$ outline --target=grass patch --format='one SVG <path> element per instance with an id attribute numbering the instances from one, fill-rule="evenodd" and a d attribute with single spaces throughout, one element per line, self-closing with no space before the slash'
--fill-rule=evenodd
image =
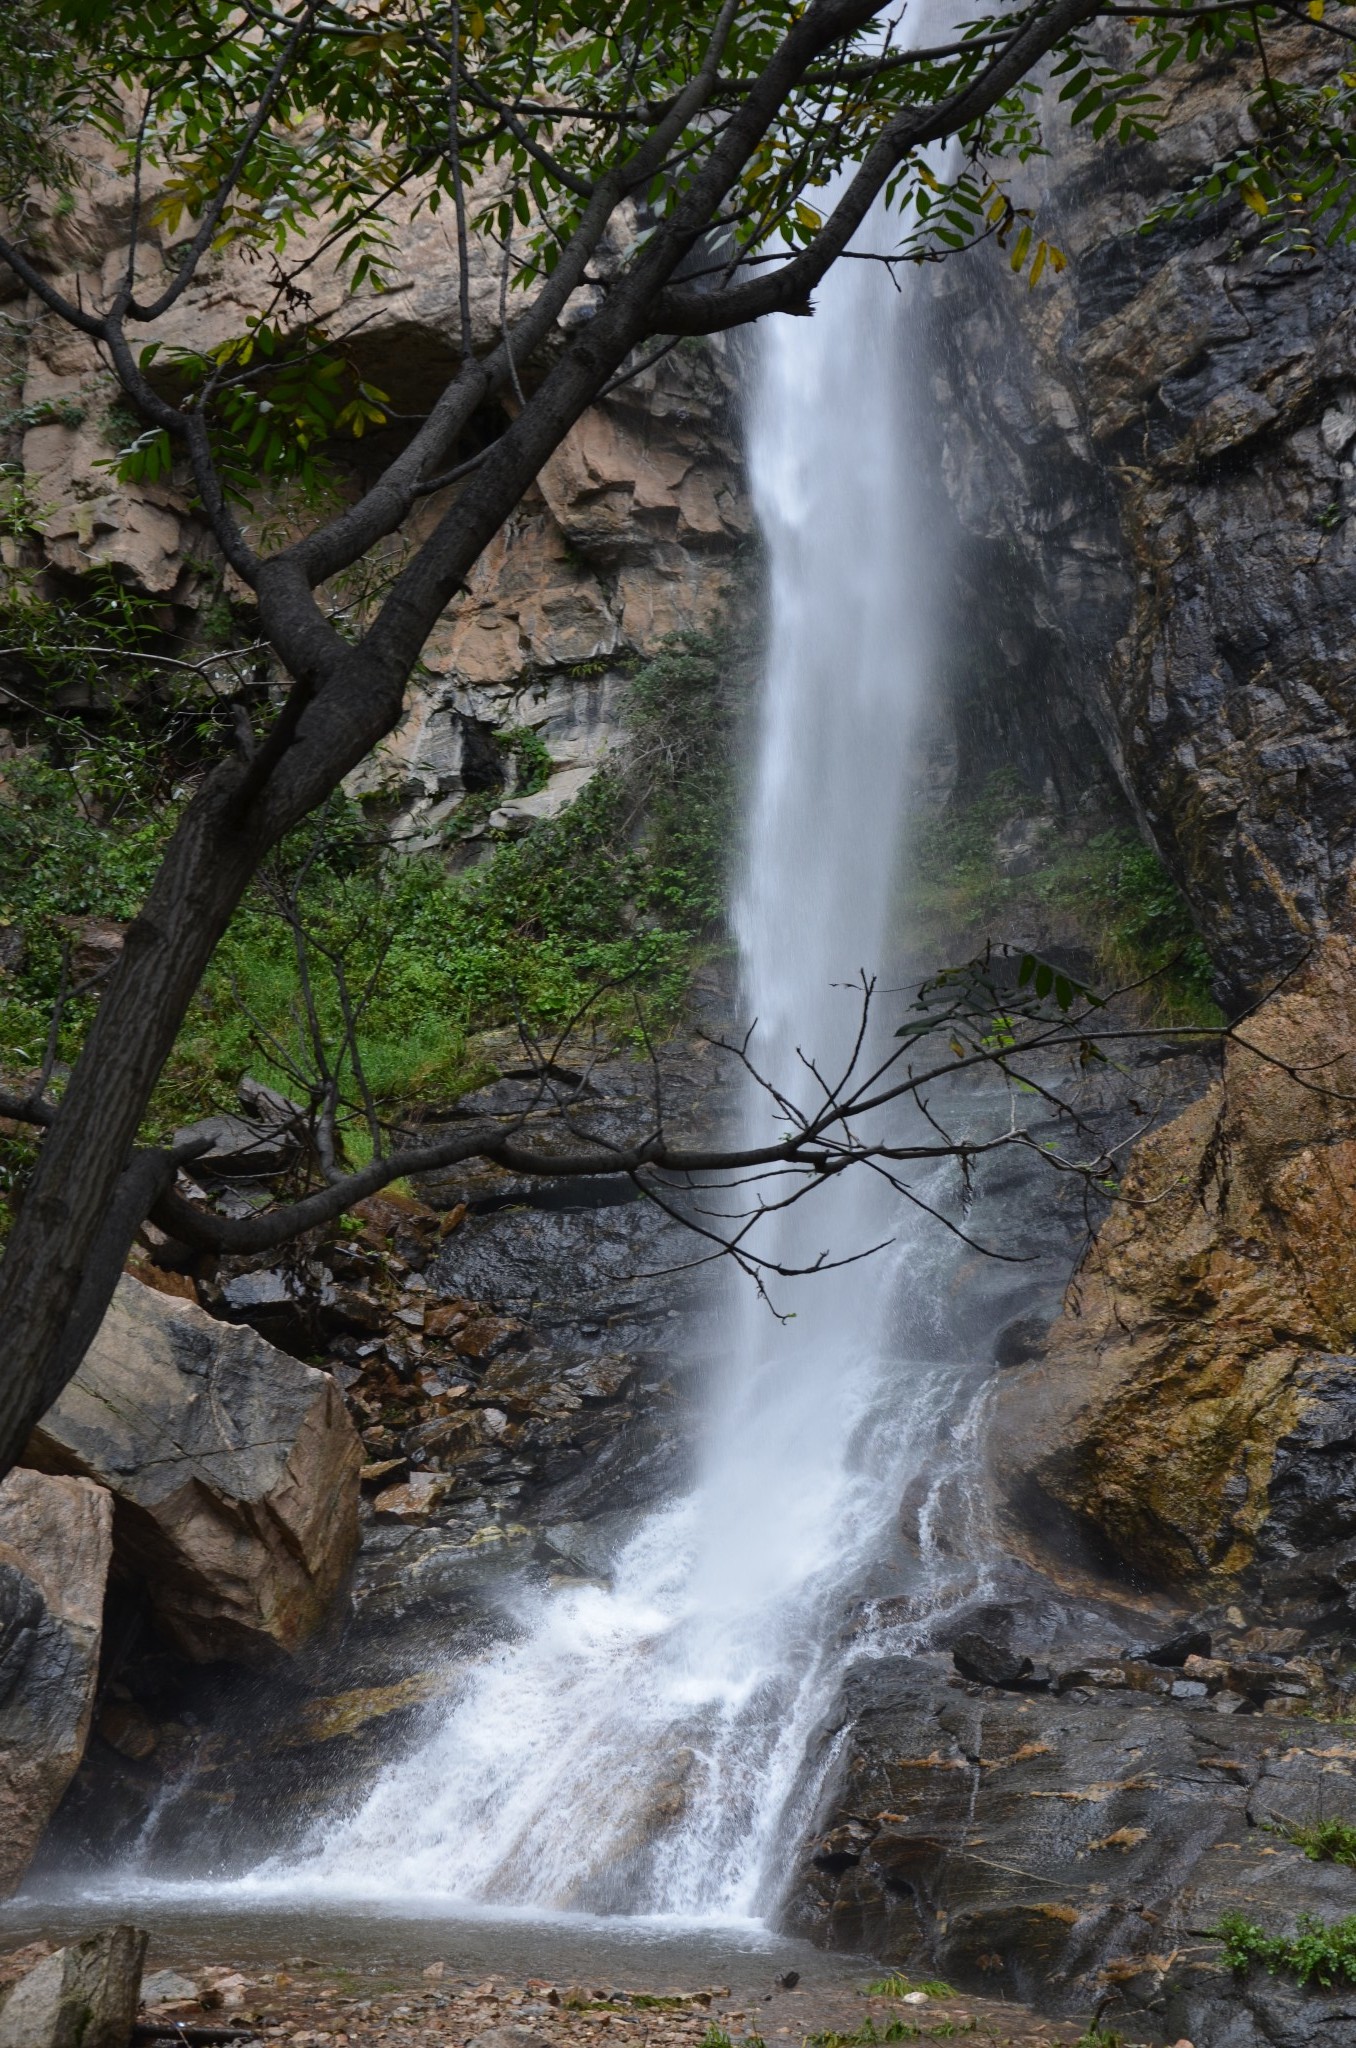
<path id="1" fill-rule="evenodd" d="M 945 1998 L 957 1995 L 953 1987 L 940 1980 L 913 1980 L 900 1973 L 893 1973 L 885 1977 L 874 1980 L 866 1986 L 864 1996 L 899 1998 L 920 1992 L 930 1998 Z"/>
<path id="2" fill-rule="evenodd" d="M 1327 1989 L 1338 1983 L 1356 1984 L 1356 1914 L 1328 1924 L 1311 1915 L 1300 1916 L 1294 1935 L 1270 1935 L 1262 1926 L 1236 1911 L 1224 1914 L 1215 1933 L 1223 1944 L 1221 1960 L 1227 1968 L 1242 1973 L 1255 1963 L 1274 1976 L 1292 1976 L 1303 1988 L 1315 1984 Z"/>
<path id="3" fill-rule="evenodd" d="M 1079 2039 L 1076 2048 L 1124 2048 L 1122 2036 L 1094 2021 Z"/>

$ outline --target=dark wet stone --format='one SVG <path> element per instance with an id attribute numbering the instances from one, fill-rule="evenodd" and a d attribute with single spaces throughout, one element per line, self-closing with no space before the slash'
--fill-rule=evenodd
<path id="1" fill-rule="evenodd" d="M 1143 1650 L 1140 1654 L 1146 1662 L 1168 1668 L 1181 1668 L 1189 1656 L 1210 1657 L 1212 1640 L 1209 1630 L 1202 1628 L 1189 1628 L 1152 1647 Z"/>
<path id="2" fill-rule="evenodd" d="M 962 1677 L 984 1686 L 1010 1687 L 1030 1678 L 1033 1672 L 1031 1657 L 1016 1653 L 994 1638 L 975 1631 L 961 1636 L 953 1646 L 952 1654 L 955 1667 Z"/>
<path id="3" fill-rule="evenodd" d="M 908 1970 L 1065 2012 L 1086 2012 L 1108 1997 L 1103 2023 L 1134 2038 L 1189 2039 L 1207 2048 L 1351 2048 L 1356 1999 L 1349 1987 L 1305 1992 L 1259 1973 L 1240 1982 L 1221 1966 L 1213 1933 L 1224 1910 L 1239 1909 L 1269 1928 L 1291 1928 L 1306 1910 L 1330 1921 L 1351 1912 L 1350 1877 L 1336 1865 L 1311 1862 L 1268 1824 L 1356 1814 L 1352 1777 L 1331 1772 L 1339 1728 L 1273 1713 L 1220 1717 L 1208 1703 L 1185 1706 L 1129 1689 L 1095 1694 L 965 1694 L 941 1657 L 883 1659 L 889 1671 L 860 1666 L 843 1690 L 850 1740 L 836 1716 L 824 1731 L 839 1753 L 784 1918 L 789 1930 Z"/>

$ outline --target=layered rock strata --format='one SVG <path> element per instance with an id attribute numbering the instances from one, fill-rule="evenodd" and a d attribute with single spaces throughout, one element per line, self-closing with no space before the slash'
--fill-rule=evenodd
<path id="1" fill-rule="evenodd" d="M 732 351 L 722 342 L 681 346 L 586 413 L 561 444 L 433 633 L 399 730 L 352 778 L 351 792 L 373 803 L 396 840 L 412 847 L 439 845 L 468 794 L 478 799 L 474 824 L 456 843 L 524 829 L 574 797 L 618 740 L 627 669 L 679 632 L 711 632 L 723 619 L 749 523 L 731 409 L 735 378 Z M 7 272 L 0 282 L 0 378 L 13 396 L 8 419 L 20 540 L 4 541 L 8 566 L 83 582 L 102 573 L 160 602 L 201 667 L 204 691 L 226 697 L 274 685 L 253 641 L 250 595 L 222 562 L 195 512 L 185 477 L 132 486 L 113 477 L 113 455 L 138 430 L 91 344 L 20 293 Z M 350 297 L 317 228 L 296 254 L 316 256 L 307 273 L 310 311 L 405 418 L 425 412 L 458 359 L 455 259 L 440 218 L 415 211 L 386 220 L 394 255 L 391 290 Z M 125 186 L 101 144 L 90 138 L 74 206 L 29 222 L 36 257 L 63 291 L 95 296 L 126 268 L 130 227 Z M 217 251 L 152 334 L 168 364 L 176 347 L 208 350 L 239 331 L 259 303 L 259 277 L 230 247 Z M 501 257 L 479 242 L 472 247 L 473 344 L 480 350 L 499 338 Z M 137 228 L 137 263 L 147 282 L 170 274 L 176 242 L 150 184 Z M 334 448 L 339 496 L 357 490 L 395 446 L 394 429 Z M 255 521 L 286 534 L 294 511 L 261 496 Z M 527 777 L 511 736 L 531 732 L 546 750 Z M 408 533 L 415 544 L 436 524 L 446 498 L 430 497 Z M 597 282 L 582 288 L 562 322 L 589 317 Z M 362 589 L 345 587 L 333 599 L 349 613 L 364 603 Z M 499 412 L 476 427 L 486 437 L 506 423 Z M 594 268 L 617 263 L 616 248 L 602 251 Z"/>
<path id="2" fill-rule="evenodd" d="M 1356 2033 L 1356 1995 L 1349 1986 L 1310 1989 L 1257 1971 L 1240 1983 L 1221 1963 L 1218 1930 L 1223 1913 L 1240 1909 L 1269 1926 L 1292 1923 L 1297 1911 L 1338 1920 L 1350 1910 L 1350 1871 L 1310 1859 L 1292 1832 L 1321 1819 L 1356 1821 L 1349 1733 L 1284 1713 L 1220 1717 L 1204 1683 L 1160 1671 L 1161 1698 L 1137 1688 L 1105 1643 L 1099 1655 L 1067 1659 L 1069 1683 L 1059 1696 L 966 1683 L 938 1656 L 874 1661 L 848 1679 L 844 1701 L 853 1736 L 792 1891 L 789 1926 L 830 1944 L 1060 2010 L 1098 2009 L 1118 2035 L 1242 2048 L 1309 2048 L 1314 2041 L 1348 2042 Z"/>
<path id="3" fill-rule="evenodd" d="M 1226 1045 L 1222 1076 L 1198 1101 L 1139 1145 L 1116 1206 L 1078 1269 L 1067 1312 L 1054 1327 L 1043 1357 L 1000 1377 L 990 1438 L 1000 1487 L 1036 1523 L 1061 1508 L 1119 1560 L 1156 1582 L 1191 1586 L 1204 1598 L 1240 1589 L 1309 1623 L 1341 1620 L 1356 1579 L 1356 1506 L 1352 1447 L 1356 1437 L 1356 1283 L 1350 1253 L 1350 1218 L 1356 1193 L 1356 945 L 1335 936 Z"/>

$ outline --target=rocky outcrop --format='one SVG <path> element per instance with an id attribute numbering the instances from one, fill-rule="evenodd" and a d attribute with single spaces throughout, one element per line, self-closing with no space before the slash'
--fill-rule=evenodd
<path id="1" fill-rule="evenodd" d="M 1356 1996 L 1349 1985 L 1322 1991 L 1256 1972 L 1240 1984 L 1221 1963 L 1217 1928 L 1224 1912 L 1241 1910 L 1269 1926 L 1291 1926 L 1305 1910 L 1332 1921 L 1350 1911 L 1350 1873 L 1335 1863 L 1310 1860 L 1292 1834 L 1319 1819 L 1356 1821 L 1350 1732 L 1275 1713 L 1221 1719 L 1203 1684 L 1175 1681 L 1192 1700 L 1171 1699 L 1173 1673 L 1162 1673 L 1162 1699 L 1109 1683 L 1113 1673 L 1094 1667 L 1058 1697 L 968 1685 L 934 1656 L 876 1660 L 849 1679 L 844 1704 L 854 1731 L 791 1894 L 790 1927 L 834 1946 L 1068 2012 L 1100 2007 L 1107 2027 L 1231 2048 L 1308 2048 L 1316 2041 L 1348 2042 L 1356 2028 Z"/>
<path id="2" fill-rule="evenodd" d="M 1004 1374 L 995 1397 L 991 1441 L 1000 1483 L 1029 1519 L 1062 1509 L 1125 1564 L 1159 1582 L 1184 1583 L 1215 1593 L 1239 1585 L 1312 1621 L 1341 1614 L 1356 1580 L 1356 1277 L 1350 1255 L 1350 1222 L 1356 1175 L 1356 947 L 1344 935 L 1328 940 L 1305 969 L 1249 1019 L 1226 1049 L 1222 1076 L 1198 1102 L 1139 1145 L 1117 1206 L 1078 1270 L 1068 1311 L 1052 1331 L 1044 1357 Z"/>
<path id="3" fill-rule="evenodd" d="M 1234 200 L 1190 223 L 1138 232 L 1153 199 L 1183 186 L 1234 145 L 1242 101 L 1236 71 L 1222 67 L 1188 90 L 1172 88 L 1162 140 L 1120 155 L 1108 177 L 1103 144 L 1055 128 L 1038 203 L 1042 228 L 1069 251 L 1070 267 L 1050 290 L 1016 290 L 996 250 L 938 269 L 935 312 L 948 363 L 934 385 L 948 494 L 963 535 L 956 666 L 963 676 L 960 733 L 988 734 L 989 759 L 1017 761 L 1035 782 L 1075 780 L 1080 721 L 1091 723 L 1145 831 L 1186 893 L 1230 1004 L 1262 992 L 1342 915 L 1356 840 L 1356 533 L 1350 519 L 1356 415 L 1356 330 L 1350 309 L 1354 256 L 1342 248 L 1277 260 L 1265 224 Z M 1302 46 L 1279 37 L 1275 60 L 1294 69 Z"/>
<path id="4" fill-rule="evenodd" d="M 0 1485 L 0 1898 L 15 1890 L 83 1755 L 94 1702 L 112 1538 L 112 1499 L 104 1489 L 87 1481 L 15 1470 Z"/>
<path id="5" fill-rule="evenodd" d="M 122 1926 L 59 1949 L 42 1959 L 13 1985 L 0 2002 L 0 2048 L 128 2048 L 137 2014 L 142 1971 L 148 1939 L 147 1933 L 130 1926 Z"/>
<path id="6" fill-rule="evenodd" d="M 675 633 L 711 631 L 723 617 L 749 519 L 732 416 L 733 352 L 722 342 L 682 345 L 586 413 L 566 437 L 432 634 L 400 728 L 349 783 L 407 847 L 443 846 L 468 795 L 477 801 L 452 833 L 451 849 L 464 859 L 486 835 L 517 832 L 571 800 L 618 741 L 627 670 Z M 156 599 L 203 660 L 204 686 L 218 692 L 258 689 L 248 593 L 220 561 L 180 476 L 137 487 L 113 479 L 110 458 L 137 429 L 90 343 L 22 296 L 8 318 L 8 383 L 20 393 L 10 435 L 21 501 L 31 509 L 29 542 L 5 541 L 10 564 L 84 580 L 102 571 Z M 358 370 L 407 417 L 424 413 L 459 357 L 455 256 L 438 218 L 410 210 L 385 217 L 395 259 L 391 290 L 351 299 L 317 227 L 307 245 L 310 316 L 340 338 Z M 66 209 L 27 223 L 39 259 L 62 288 L 98 293 L 101 278 L 121 274 L 130 238 L 125 189 L 102 143 L 86 139 L 86 180 Z M 235 249 L 218 250 L 148 341 L 204 351 L 237 332 L 260 305 L 260 278 Z M 471 301 L 475 347 L 486 347 L 499 336 L 501 259 L 495 248 L 473 244 Z M 139 227 L 136 259 L 147 280 L 172 266 L 174 242 L 150 188 Z M 394 451 L 390 432 L 335 449 L 340 491 L 359 488 L 371 463 Z M 597 291 L 593 282 L 576 295 L 561 324 L 587 317 Z M 436 497 L 410 531 L 416 542 L 442 513 Z M 525 775 L 520 736 L 527 731 L 541 743 Z M 500 412 L 476 425 L 483 439 L 505 424 Z M 260 516 L 286 524 L 286 507 L 260 504 Z M 616 264 L 616 249 L 602 251 L 596 265 Z"/>
<path id="7" fill-rule="evenodd" d="M 332 1378 L 268 1346 L 253 1330 L 221 1324 L 195 1306 L 124 1279 L 80 1371 L 44 1419 L 28 1448 L 27 1462 L 48 1471 L 78 1474 L 108 1487 L 117 1502 L 118 1563 L 143 1581 L 155 1618 L 168 1638 L 195 1661 L 228 1658 L 257 1663 L 295 1649 L 321 1623 L 356 1550 L 360 1443 Z"/>

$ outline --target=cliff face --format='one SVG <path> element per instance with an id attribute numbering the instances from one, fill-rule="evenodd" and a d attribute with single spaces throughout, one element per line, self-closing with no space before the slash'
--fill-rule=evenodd
<path id="1" fill-rule="evenodd" d="M 618 700 L 627 663 L 655 652 L 670 634 L 713 629 L 728 603 L 734 558 L 749 529 L 730 414 L 735 372 L 722 346 L 679 348 L 583 416 L 484 557 L 431 639 L 400 730 L 354 779 L 354 793 L 377 798 L 395 833 L 414 845 L 434 843 L 468 791 L 499 797 L 488 830 L 514 831 L 568 803 L 618 736 Z M 231 687 L 230 665 L 213 681 L 210 655 L 250 639 L 247 593 L 218 560 L 181 477 L 141 487 L 115 481 L 109 459 L 138 430 L 91 345 L 20 294 L 0 304 L 0 369 L 8 402 L 0 419 L 11 536 L 3 542 L 6 563 L 79 584 L 101 571 L 165 604 L 165 621 L 188 635 L 215 686 Z M 449 228 L 440 216 L 413 215 L 389 222 L 397 265 L 389 291 L 351 298 L 316 232 L 305 282 L 317 318 L 406 418 L 422 414 L 457 361 L 458 316 Z M 33 240 L 42 263 L 64 291 L 96 294 L 124 274 L 133 232 L 122 186 L 91 142 L 85 182 L 69 204 L 37 222 Z M 229 249 L 220 251 L 146 340 L 206 350 L 239 332 L 272 287 Z M 497 336 L 501 312 L 500 257 L 483 244 L 474 249 L 471 310 L 478 348 Z M 152 189 L 137 227 L 137 275 L 163 282 L 173 268 L 175 236 L 158 218 Z M 340 449 L 339 497 L 395 449 L 390 431 Z M 527 793 L 504 731 L 532 731 L 550 755 L 546 784 Z M 260 500 L 252 523 L 288 531 L 290 507 Z M 589 317 L 595 288 L 583 287 L 561 318 L 566 327 Z M 363 605 L 373 592 L 354 583 L 330 594 L 337 605 Z M 477 424 L 485 438 L 504 422 L 499 415 Z"/>
<path id="2" fill-rule="evenodd" d="M 1356 539 L 1348 518 L 1356 427 L 1356 322 L 1349 306 L 1355 262 L 1345 250 L 1277 260 L 1265 224 L 1235 204 L 1193 223 L 1140 235 L 1136 225 L 1155 198 L 1184 185 L 1234 144 L 1238 86 L 1220 76 L 1175 101 L 1160 144 L 1120 156 L 1111 178 L 1103 150 L 1080 134 L 1054 136 L 1040 225 L 1068 251 L 1071 266 L 1053 289 L 1027 293 L 995 248 L 936 272 L 935 312 L 944 366 L 933 389 L 948 497 L 969 545 L 983 631 L 970 665 L 989 663 L 990 721 L 1008 696 L 1026 733 L 1090 721 L 1143 827 L 1186 894 L 1231 1005 L 1258 994 L 1339 918 L 1356 840 Z M 1008 629 L 1014 594 L 1025 625 Z"/>

